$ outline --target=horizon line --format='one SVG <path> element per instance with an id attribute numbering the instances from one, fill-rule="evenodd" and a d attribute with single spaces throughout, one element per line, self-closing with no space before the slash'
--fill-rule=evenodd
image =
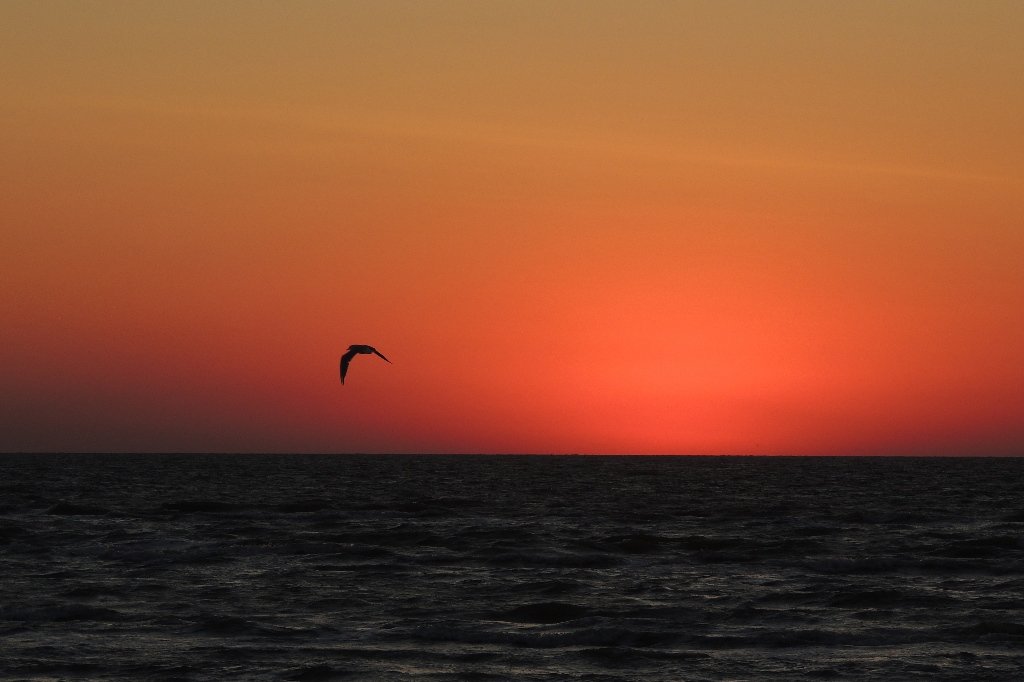
<path id="1" fill-rule="evenodd" d="M 679 453 L 567 452 L 373 452 L 347 451 L 253 451 L 149 450 L 145 451 L 129 450 L 66 450 L 11 451 L 1 450 L 0 456 L 33 455 L 45 456 L 60 455 L 100 456 L 105 455 L 132 456 L 292 456 L 427 457 L 577 457 L 704 458 L 848 458 L 869 459 L 873 458 L 936 459 L 1024 459 L 1024 453 L 1014 454 L 937 454 L 903 453 L 872 454 L 864 453 L 825 454 L 747 453 Z"/>

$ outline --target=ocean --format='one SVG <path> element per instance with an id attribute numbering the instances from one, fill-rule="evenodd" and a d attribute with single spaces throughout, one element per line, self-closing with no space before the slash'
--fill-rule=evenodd
<path id="1" fill-rule="evenodd" d="M 1017 680 L 1024 674 L 1024 459 L 477 456 L 183 455 L 0 455 L 0 680 L 581 680 L 594 681 L 763 680 Z"/>

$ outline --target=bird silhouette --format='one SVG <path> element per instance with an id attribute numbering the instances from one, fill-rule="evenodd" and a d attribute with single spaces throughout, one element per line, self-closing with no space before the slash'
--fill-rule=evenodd
<path id="1" fill-rule="evenodd" d="M 340 363 L 340 373 L 341 383 L 344 384 L 349 365 L 352 359 L 358 354 L 375 354 L 390 364 L 393 364 L 382 354 L 370 345 L 355 344 L 349 346 L 347 351 L 341 356 Z"/>

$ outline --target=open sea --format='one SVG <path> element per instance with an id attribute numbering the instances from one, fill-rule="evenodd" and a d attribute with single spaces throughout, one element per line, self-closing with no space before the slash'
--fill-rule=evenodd
<path id="1" fill-rule="evenodd" d="M 743 680 L 1024 680 L 1024 459 L 201 455 L 0 455 L 0 680 L 563 680 L 616 681 Z"/>

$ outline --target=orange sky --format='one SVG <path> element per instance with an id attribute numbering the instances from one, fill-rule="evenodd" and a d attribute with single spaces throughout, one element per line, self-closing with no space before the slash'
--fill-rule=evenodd
<path id="1" fill-rule="evenodd" d="M 0 308 L 5 330 L 0 350 L 0 451 L 518 452 L 832 454 L 1024 454 L 1024 88 L 1024 3 L 1011 1 L 790 2 L 456 1 L 263 3 L 10 0 L 0 4 L 0 187 Z M 357 356 L 344 388 L 337 381 L 337 358 L 349 343 L 373 343 L 394 362 Z"/>

